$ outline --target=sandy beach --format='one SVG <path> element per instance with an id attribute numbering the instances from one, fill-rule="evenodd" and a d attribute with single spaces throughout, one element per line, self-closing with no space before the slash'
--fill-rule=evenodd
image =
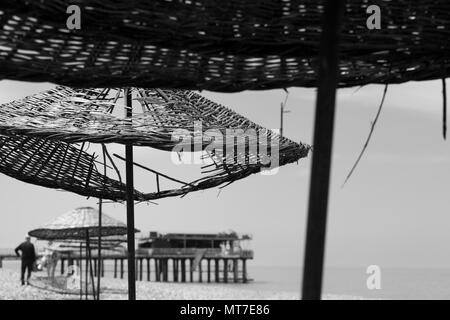
<path id="1" fill-rule="evenodd" d="M 255 300 L 259 299 L 264 300 L 272 299 L 277 300 L 290 300 L 299 298 L 298 294 L 290 292 L 284 292 L 246 289 L 243 285 L 228 284 L 218 285 L 214 284 L 180 283 L 138 282 L 137 283 L 137 299 L 142 300 L 171 300 L 175 299 L 188 300 L 224 300 L 228 299 L 239 300 L 249 299 L 250 300 Z M 33 285 L 33 277 L 30 286 L 21 286 L 19 280 L 19 274 L 13 271 L 4 269 L 0 271 L 0 300 L 7 300 L 13 299 L 24 300 L 54 300 L 79 299 L 79 296 L 73 295 L 62 294 L 41 288 L 36 282 Z M 106 288 L 100 297 L 104 300 L 114 299 L 121 300 L 127 299 L 126 289 L 127 287 L 127 281 L 118 279 L 104 278 L 102 281 L 102 288 Z"/>
<path id="2" fill-rule="evenodd" d="M 137 299 L 140 300 L 298 300 L 300 296 L 299 293 L 284 291 L 257 290 L 246 287 L 241 284 L 221 284 L 175 283 L 147 282 L 137 282 Z M 30 286 L 21 286 L 18 280 L 19 276 L 17 272 L 5 269 L 0 269 L 0 300 L 78 300 L 80 296 L 72 294 L 63 294 L 50 290 L 44 289 L 32 280 Z M 118 279 L 106 278 L 102 278 L 102 300 L 127 300 L 127 281 Z M 365 298 L 356 296 L 329 294 L 324 294 L 322 299 L 329 300 L 360 300 Z"/>

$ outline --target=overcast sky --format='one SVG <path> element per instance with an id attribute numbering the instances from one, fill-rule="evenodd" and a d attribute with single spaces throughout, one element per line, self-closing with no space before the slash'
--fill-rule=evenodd
<path id="1" fill-rule="evenodd" d="M 382 113 L 370 145 L 353 177 L 343 189 L 342 184 L 365 140 L 381 99 L 383 87 L 372 85 L 360 89 L 352 88 L 339 91 L 337 112 L 327 241 L 326 262 L 327 266 L 366 266 L 372 264 L 403 267 L 450 267 L 450 169 L 450 141 L 444 141 L 441 134 L 442 90 L 440 81 L 390 85 Z M 190 194 L 182 199 L 172 198 L 159 200 L 157 205 L 136 205 L 136 227 L 144 231 L 154 230 L 162 232 L 217 232 L 233 230 L 254 235 L 253 246 L 255 253 L 254 265 L 300 265 L 303 257 L 310 165 L 311 158 L 283 167 L 273 176 L 254 175 L 232 184 L 220 193 L 215 189 Z M 31 185 L 0 175 L 1 199 L 0 226 L 0 247 L 12 247 L 20 242 L 28 231 L 75 207 L 88 205 L 96 206 L 96 199 L 87 200 L 78 195 Z M 286 97 L 283 90 L 270 91 L 223 94 L 208 92 L 201 93 L 214 101 L 228 106 L 259 124 L 274 129 L 279 127 L 280 102 Z M 291 113 L 286 114 L 284 134 L 294 140 L 312 144 L 315 90 L 291 88 L 287 105 Z M 192 168 L 181 166 L 174 168 L 169 153 L 145 148 L 136 148 L 135 161 L 181 177 Z M 0 103 L 6 102 L 53 87 L 53 85 L 0 81 Z M 144 191 L 151 191 L 154 184 L 154 176 L 136 169 L 137 184 Z M 125 206 L 118 204 L 106 204 L 105 212 L 125 222 Z M 124 146 L 111 146 L 114 152 L 124 154 Z"/>

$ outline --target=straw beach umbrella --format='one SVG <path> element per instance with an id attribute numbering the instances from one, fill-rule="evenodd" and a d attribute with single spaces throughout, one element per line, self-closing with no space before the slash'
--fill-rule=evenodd
<path id="1" fill-rule="evenodd" d="M 67 87 L 58 87 L 21 99 L 0 105 L 0 147 L 1 153 L 6 155 L 0 165 L 1 172 L 31 183 L 53 188 L 59 188 L 83 195 L 118 201 L 126 201 L 126 186 L 114 161 L 124 157 L 111 155 L 105 146 L 106 159 L 113 175 L 107 177 L 96 168 L 104 162 L 87 149 L 87 142 L 105 145 L 109 143 L 130 144 L 137 146 L 146 146 L 165 151 L 171 151 L 177 146 L 179 153 L 203 151 L 208 164 L 194 181 L 183 181 L 139 164 L 143 170 L 155 175 L 155 190 L 150 192 L 134 191 L 134 201 L 149 201 L 167 197 L 182 196 L 190 192 L 221 186 L 267 169 L 295 162 L 308 155 L 310 148 L 307 144 L 295 142 L 257 124 L 226 107 L 213 102 L 194 92 L 181 90 L 138 89 L 134 88 L 128 91 L 131 99 L 140 105 L 139 109 L 134 109 L 130 118 L 123 116 L 125 110 L 132 110 L 119 99 L 125 98 L 125 91 L 118 89 L 74 89 Z M 159 183 L 159 179 L 167 179 L 179 185 L 177 189 L 163 189 Z M 277 152 L 270 153 L 270 144 L 276 144 Z M 213 144 L 216 134 L 224 135 Z M 226 141 L 227 133 L 236 140 Z M 248 148 L 258 144 L 262 148 Z M 227 149 L 219 150 L 223 145 Z"/>
<path id="2" fill-rule="evenodd" d="M 319 52 L 325 6 L 332 1 L 320 0 L 246 0 L 199 0 L 194 2 L 171 0 L 118 0 L 112 1 L 94 0 L 72 1 L 50 0 L 31 1 L 23 0 L 3 0 L 0 4 L 0 57 L 1 77 L 27 81 L 47 81 L 75 87 L 119 87 L 178 88 L 233 92 L 245 90 L 283 88 L 292 86 L 317 87 L 319 83 Z M 342 7 L 343 14 L 338 87 L 346 87 L 377 83 L 401 83 L 412 80 L 440 79 L 450 75 L 448 32 L 450 28 L 450 5 L 448 0 L 347 0 Z M 77 4 L 80 9 L 81 29 L 67 30 L 66 23 L 70 15 L 66 11 L 69 4 Z M 378 5 L 381 13 L 381 29 L 370 30 L 367 26 L 368 15 L 367 8 L 371 5 Z"/>
<path id="3" fill-rule="evenodd" d="M 86 286 L 88 283 L 88 262 L 89 266 L 94 297 L 96 292 L 94 282 L 92 271 L 91 250 L 91 239 L 96 238 L 107 237 L 114 240 L 114 236 L 119 236 L 126 235 L 128 230 L 127 225 L 91 207 L 81 207 L 72 210 L 61 215 L 40 227 L 33 230 L 29 231 L 29 235 L 40 240 L 59 241 L 57 240 L 68 241 L 78 240 L 80 244 L 80 259 L 81 257 L 82 242 L 86 242 Z M 100 273 L 98 273 L 97 297 L 100 297 Z M 82 295 L 81 274 L 80 276 L 80 298 Z M 99 241 L 99 251 L 102 245 Z M 86 297 L 88 288 L 86 287 Z M 135 229 L 134 232 L 140 232 Z M 100 214 L 102 218 L 99 220 Z M 101 225 L 98 223 L 101 221 Z"/>
<path id="4" fill-rule="evenodd" d="M 104 213 L 102 213 L 102 225 L 100 230 L 99 228 L 98 219 L 99 211 L 91 207 L 80 207 L 67 212 L 38 228 L 31 230 L 28 234 L 33 237 L 43 240 L 47 240 L 51 241 L 56 240 L 78 240 L 85 241 L 87 237 L 91 238 L 95 238 L 100 235 L 104 237 L 127 235 L 127 225 L 115 219 Z M 137 229 L 135 232 L 139 232 Z"/>

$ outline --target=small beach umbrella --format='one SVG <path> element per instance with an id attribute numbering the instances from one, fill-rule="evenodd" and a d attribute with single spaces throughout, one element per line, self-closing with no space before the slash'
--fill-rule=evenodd
<path id="1" fill-rule="evenodd" d="M 38 228 L 31 230 L 28 234 L 33 237 L 43 240 L 47 240 L 51 241 L 56 240 L 79 240 L 84 241 L 89 235 L 89 238 L 97 238 L 100 230 L 102 237 L 106 237 L 126 235 L 127 233 L 127 227 L 125 223 L 115 219 L 104 213 L 102 213 L 102 223 L 101 230 L 99 227 L 99 211 L 91 207 L 80 207 L 67 212 Z M 139 232 L 139 230 L 135 230 L 135 232 Z"/>
<path id="2" fill-rule="evenodd" d="M 91 271 L 91 278 L 94 297 L 95 295 L 95 289 L 92 271 L 91 252 L 91 248 L 90 243 L 93 237 L 101 238 L 102 236 L 114 240 L 114 236 L 119 236 L 126 235 L 128 231 L 127 225 L 91 207 L 80 207 L 67 212 L 59 216 L 53 220 L 36 229 L 29 231 L 29 235 L 40 240 L 44 240 L 55 241 L 55 240 L 70 241 L 76 240 L 80 241 L 80 258 L 81 254 L 82 242 L 86 241 L 86 261 L 89 262 L 89 267 Z M 100 298 L 100 273 L 98 273 L 97 298 Z M 80 296 L 82 296 L 82 287 L 80 284 Z M 101 243 L 99 240 L 99 253 L 101 249 Z M 88 269 L 86 266 L 86 278 L 87 280 Z M 135 229 L 134 232 L 140 232 Z M 101 220 L 101 226 L 99 223 Z"/>

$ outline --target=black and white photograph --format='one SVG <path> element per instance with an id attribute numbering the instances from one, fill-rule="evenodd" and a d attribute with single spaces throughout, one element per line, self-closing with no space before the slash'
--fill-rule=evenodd
<path id="1" fill-rule="evenodd" d="M 170 310 L 177 319 L 225 318 L 235 315 L 269 319 L 276 316 L 279 301 L 321 300 L 450 300 L 450 143 L 447 130 L 450 63 L 450 1 L 444 0 L 0 0 L 0 300 L 116 300 L 179 301 Z"/>

